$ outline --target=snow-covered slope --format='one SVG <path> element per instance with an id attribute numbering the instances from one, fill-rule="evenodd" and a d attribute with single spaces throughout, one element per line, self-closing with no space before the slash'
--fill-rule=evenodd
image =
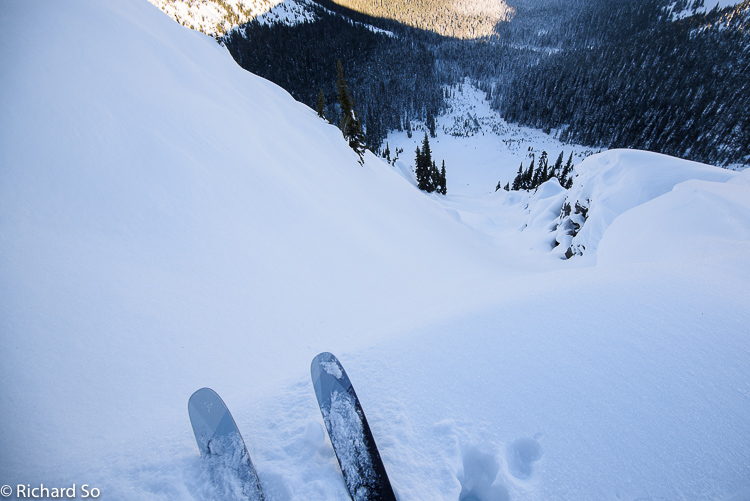
<path id="1" fill-rule="evenodd" d="M 356 386 L 399 499 L 561 500 L 708 499 L 742 501 L 750 496 L 750 339 L 747 335 L 750 273 L 749 186 L 746 174 L 663 176 L 673 180 L 643 198 L 645 187 L 605 176 L 625 160 L 639 172 L 657 164 L 672 172 L 681 166 L 651 154 L 607 152 L 590 166 L 591 193 L 636 190 L 637 201 L 617 214 L 602 231 L 596 267 L 587 258 L 563 261 L 533 242 L 550 238 L 551 210 L 566 194 L 552 183 L 529 195 L 502 192 L 474 195 L 424 196 L 396 171 L 369 154 L 362 168 L 338 132 L 279 88 L 241 70 L 213 39 L 177 25 L 143 0 L 9 2 L 0 12 L 0 54 L 8 70 L 0 74 L 0 407 L 0 482 L 7 485 L 95 486 L 105 500 L 218 499 L 210 477 L 199 457 L 187 418 L 186 400 L 195 389 L 210 385 L 224 397 L 244 435 L 268 501 L 347 499 L 341 475 L 324 431 L 309 377 L 309 361 L 321 350 L 336 352 Z"/>
<path id="2" fill-rule="evenodd" d="M 683 19 L 690 16 L 698 14 L 704 14 L 715 9 L 722 9 L 742 3 L 744 0 L 703 0 L 701 1 L 687 2 L 687 7 L 681 10 L 677 9 L 677 1 L 667 8 L 667 10 L 670 15 L 671 19 L 676 20 Z"/>
<path id="3" fill-rule="evenodd" d="M 279 4 L 283 4 L 285 0 L 147 0 L 158 7 L 179 23 L 192 29 L 211 35 L 224 34 L 236 26 L 247 22 L 270 11 Z"/>
<path id="4" fill-rule="evenodd" d="M 672 190 L 678 184 L 692 179 L 720 182 L 726 182 L 737 174 L 725 169 L 648 152 L 619 150 L 593 155 L 575 167 L 577 178 L 564 203 L 566 215 L 560 217 L 557 240 L 562 250 L 574 254 L 579 254 L 596 250 L 609 225 L 621 214 Z"/>
<path id="5" fill-rule="evenodd" d="M 439 166 L 446 160 L 448 194 L 473 196 L 495 192 L 498 182 L 503 186 L 512 182 L 521 163 L 527 168 L 533 156 L 538 159 L 543 151 L 547 152 L 550 164 L 554 163 L 560 152 L 565 152 L 565 160 L 571 152 L 576 162 L 592 154 L 592 148 L 576 145 L 565 144 L 539 130 L 507 123 L 485 98 L 485 93 L 475 87 L 467 77 L 462 83 L 444 89 L 449 95 L 444 112 L 436 118 L 436 138 L 429 138 L 433 158 Z M 412 137 L 405 131 L 391 131 L 385 140 L 394 157 L 396 149 L 404 150 L 398 158 L 398 167 L 411 178 L 415 163 L 415 148 L 421 146 L 427 127 L 422 123 L 414 120 Z"/>
<path id="6" fill-rule="evenodd" d="M 2 366 L 3 414 L 13 424 L 2 428 L 3 464 L 26 482 L 73 455 L 83 464 L 119 448 L 122 441 L 142 440 L 144 429 L 184 429 L 184 397 L 201 385 L 217 384 L 224 393 L 263 391 L 286 373 L 284 368 L 304 369 L 317 350 L 365 346 L 384 335 L 383 326 L 393 319 L 422 318 L 439 306 L 434 302 L 461 282 L 486 272 L 491 250 L 474 252 L 476 238 L 371 155 L 363 169 L 337 130 L 279 88 L 240 69 L 215 40 L 179 26 L 140 0 L 84 1 L 15 3 L 2 11 L 3 59 L 15 71 L 2 73 L 3 106 L 0 196 L 2 235 L 2 352 L 15 354 Z M 22 35 L 30 18 L 46 36 L 28 40 Z"/>

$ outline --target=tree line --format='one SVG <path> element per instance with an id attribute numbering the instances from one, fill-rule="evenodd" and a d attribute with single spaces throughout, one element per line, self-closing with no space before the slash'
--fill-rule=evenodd
<path id="1" fill-rule="evenodd" d="M 326 117 L 340 117 L 334 74 L 339 59 L 342 63 L 367 148 L 378 153 L 389 130 L 410 130 L 413 119 L 431 124 L 444 107 L 444 88 L 470 77 L 486 94 L 492 105 L 507 120 L 556 134 L 561 141 L 597 147 L 623 147 L 640 148 L 713 164 L 750 162 L 750 94 L 747 89 L 750 66 L 750 28 L 748 24 L 750 0 L 733 7 L 673 22 L 666 7 L 696 5 L 694 0 L 601 0 L 593 3 L 582 0 L 516 0 L 513 20 L 496 24 L 493 33 L 471 41 L 437 35 L 434 23 L 443 22 L 434 16 L 420 30 L 409 25 L 400 3 L 381 3 L 391 10 L 378 18 L 354 11 L 339 4 L 380 3 L 370 0 L 318 0 L 337 11 L 316 10 L 317 21 L 295 25 L 247 23 L 222 39 L 239 65 L 282 86 L 298 100 L 316 109 L 322 93 Z M 427 14 L 434 1 L 417 4 Z M 387 30 L 389 34 L 368 28 L 363 22 Z"/>

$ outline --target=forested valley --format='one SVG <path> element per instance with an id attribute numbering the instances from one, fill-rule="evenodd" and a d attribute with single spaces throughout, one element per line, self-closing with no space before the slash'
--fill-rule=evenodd
<path id="1" fill-rule="evenodd" d="M 284 87 L 297 99 L 315 108 L 322 89 L 327 119 L 337 124 L 336 91 L 336 62 L 341 60 L 359 118 L 364 125 L 367 147 L 378 152 L 389 130 L 408 130 L 415 119 L 431 125 L 443 106 L 445 87 L 469 77 L 508 121 L 545 130 L 566 141 L 597 147 L 624 147 L 644 149 L 719 165 L 750 163 L 750 85 L 750 0 L 728 8 L 678 17 L 674 13 L 701 7 L 703 0 L 604 0 L 597 2 L 550 0 L 518 0 L 493 13 L 481 2 L 452 3 L 467 8 L 441 9 L 444 1 L 378 2 L 371 0 L 320 0 L 308 3 L 317 20 L 294 25 L 253 21 L 230 32 L 221 39 L 241 66 Z M 497 16 L 493 28 L 471 23 L 481 13 Z"/>

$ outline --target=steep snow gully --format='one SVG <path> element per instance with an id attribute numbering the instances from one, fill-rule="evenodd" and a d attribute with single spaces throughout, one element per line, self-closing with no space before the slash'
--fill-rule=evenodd
<path id="1" fill-rule="evenodd" d="M 178 25 L 145 0 L 7 1 L 0 10 L 0 54 L 6 70 L 0 73 L 0 410 L 0 481 L 18 498 L 18 487 L 97 488 L 105 500 L 211 500 L 219 493 L 198 452 L 187 415 L 187 397 L 206 385 L 222 395 L 243 434 L 267 500 L 344 500 L 347 492 L 320 415 L 307 370 L 314 355 L 333 351 L 348 369 L 399 500 L 750 500 L 750 175 L 634 150 L 602 152 L 578 163 L 574 187 L 566 191 L 552 181 L 531 194 L 493 191 L 498 180 L 510 181 L 527 149 L 568 148 L 536 132 L 501 124 L 516 139 L 489 132 L 459 139 L 439 129 L 434 152 L 449 160 L 448 197 L 420 194 L 409 179 L 411 147 L 406 138 L 388 137 L 407 151 L 394 168 L 368 153 L 363 167 L 336 130 L 277 87 L 240 69 L 214 40 Z M 492 151 L 510 152 L 500 166 L 493 166 Z"/>

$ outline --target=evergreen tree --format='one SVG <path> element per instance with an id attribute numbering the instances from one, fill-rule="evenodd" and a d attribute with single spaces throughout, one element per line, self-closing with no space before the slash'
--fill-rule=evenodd
<path id="1" fill-rule="evenodd" d="M 571 152 L 569 159 L 564 167 L 560 176 L 560 183 L 563 188 L 569 189 L 572 185 L 572 178 L 569 177 L 572 171 L 573 163 L 573 152 Z"/>
<path id="2" fill-rule="evenodd" d="M 339 127 L 350 146 L 360 157 L 360 163 L 363 163 L 363 157 L 365 149 L 365 139 L 361 124 L 355 111 L 352 99 L 349 94 L 346 82 L 343 75 L 343 70 L 341 60 L 337 60 L 337 93 L 340 109 L 340 123 Z"/>
<path id="3" fill-rule="evenodd" d="M 326 103 L 324 95 L 323 90 L 321 87 L 319 94 L 316 108 L 317 110 L 318 116 L 324 119 L 326 118 L 325 112 L 326 104 Z"/>
<path id="4" fill-rule="evenodd" d="M 433 159 L 430 170 L 430 175 L 428 185 L 428 194 L 434 191 L 438 191 L 440 188 L 440 174 L 437 168 L 435 161 Z"/>
<path id="5" fill-rule="evenodd" d="M 427 176 L 424 167 L 424 158 L 422 152 L 418 145 L 416 149 L 415 168 L 415 174 L 417 182 L 417 185 L 420 190 L 425 190 L 425 180 Z"/>
<path id="6" fill-rule="evenodd" d="M 527 190 L 532 189 L 534 173 L 535 171 L 535 157 L 532 153 L 532 160 L 527 170 L 524 174 L 521 186 L 522 189 Z"/>
<path id="7" fill-rule="evenodd" d="M 535 184 L 534 188 L 536 188 L 545 182 L 549 179 L 548 164 L 548 154 L 544 150 L 540 156 L 538 169 L 539 173 L 537 181 Z"/>
<path id="8" fill-rule="evenodd" d="M 516 176 L 513 181 L 512 190 L 517 191 L 522 188 L 521 187 L 523 182 L 523 165 L 521 161 L 521 163 Z"/>
<path id="9" fill-rule="evenodd" d="M 445 162 L 443 159 L 440 175 L 440 192 L 442 195 L 446 195 L 447 193 L 446 170 L 445 167 Z"/>
<path id="10" fill-rule="evenodd" d="M 347 84 L 343 74 L 343 69 L 341 60 L 337 60 L 337 80 L 336 84 L 340 118 L 339 127 L 346 137 L 346 130 L 354 117 L 352 100 L 348 90 Z"/>
<path id="11" fill-rule="evenodd" d="M 562 174 L 563 162 L 564 151 L 562 151 L 558 157 L 550 174 L 550 178 L 553 177 L 557 177 L 561 184 L 561 186 L 563 182 L 561 178 Z"/>
<path id="12" fill-rule="evenodd" d="M 431 137 L 435 138 L 436 136 L 436 132 L 435 134 L 436 127 L 435 118 L 433 114 L 429 113 L 426 120 L 426 125 L 429 131 Z"/>
<path id="13" fill-rule="evenodd" d="M 386 148 L 384 152 L 384 157 L 390 164 L 391 159 L 390 156 L 390 152 L 389 145 L 390 144 L 386 143 Z"/>
<path id="14" fill-rule="evenodd" d="M 542 164 L 540 161 L 540 164 L 538 168 L 534 171 L 533 176 L 531 182 L 529 186 L 529 189 L 536 189 L 541 183 L 540 179 L 541 177 L 542 168 Z"/>
<path id="15" fill-rule="evenodd" d="M 433 186 L 432 175 L 433 164 L 429 142 L 427 133 L 425 133 L 421 151 L 417 147 L 416 174 L 419 190 L 430 192 L 434 190 Z"/>

